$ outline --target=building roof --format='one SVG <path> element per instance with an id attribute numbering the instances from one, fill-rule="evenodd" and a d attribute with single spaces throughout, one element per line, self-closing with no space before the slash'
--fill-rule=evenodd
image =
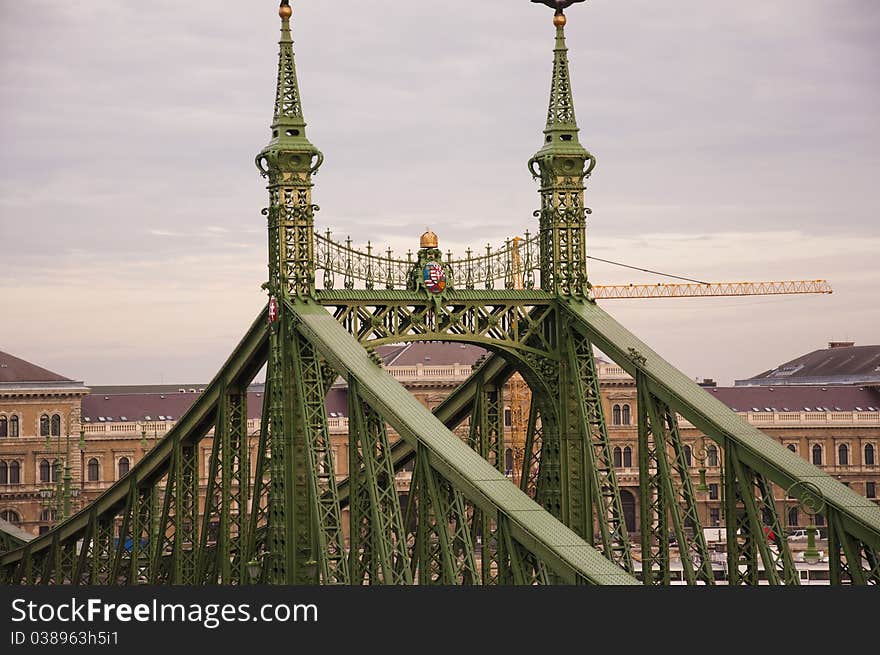
<path id="1" fill-rule="evenodd" d="M 775 385 L 880 385 L 880 345 L 855 346 L 851 343 L 831 342 L 828 348 L 811 352 L 747 379 L 735 381 L 736 386 Z"/>
<path id="2" fill-rule="evenodd" d="M 419 364 L 436 366 L 441 365 L 473 365 L 488 352 L 484 349 L 473 345 L 447 342 L 414 342 L 401 346 L 394 346 L 400 349 L 386 360 L 386 366 L 412 366 Z"/>
<path id="3" fill-rule="evenodd" d="M 199 384 L 158 384 L 136 385 L 100 385 L 90 387 L 93 394 L 100 395 L 137 394 L 163 394 L 186 393 L 197 393 L 203 391 L 206 386 L 203 382 Z"/>
<path id="4" fill-rule="evenodd" d="M 188 410 L 201 394 L 197 393 L 138 393 L 99 394 L 93 393 L 82 399 L 82 411 L 83 421 L 89 423 L 177 420 Z M 262 405 L 262 393 L 248 392 L 248 418 L 260 418 Z"/>
<path id="5" fill-rule="evenodd" d="M 156 421 L 168 420 L 177 421 L 194 403 L 201 394 L 188 392 L 154 393 L 144 393 L 136 391 L 137 387 L 133 387 L 134 391 L 130 392 L 123 387 L 114 387 L 121 393 L 93 393 L 83 398 L 82 405 L 83 421 L 87 423 Z M 328 416 L 347 416 L 348 412 L 346 389 L 332 389 L 327 396 L 326 404 Z M 262 390 L 249 390 L 248 395 L 248 419 L 260 419 L 263 400 Z"/>
<path id="6" fill-rule="evenodd" d="M 801 412 L 808 411 L 840 411 L 844 412 L 861 411 L 880 411 L 880 390 L 868 387 L 846 386 L 803 386 L 776 387 L 764 386 L 743 387 L 712 387 L 705 390 L 736 411 L 742 412 L 751 411 Z"/>
<path id="7" fill-rule="evenodd" d="M 14 356 L 0 350 L 0 383 L 22 383 L 45 382 L 73 382 L 72 380 L 20 358 Z"/>

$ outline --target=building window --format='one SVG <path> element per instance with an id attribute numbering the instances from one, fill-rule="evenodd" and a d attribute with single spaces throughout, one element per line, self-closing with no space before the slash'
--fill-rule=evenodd
<path id="1" fill-rule="evenodd" d="M 20 516 L 16 511 L 12 510 L 4 510 L 0 512 L 0 519 L 4 520 L 17 525 L 20 521 Z"/>
<path id="2" fill-rule="evenodd" d="M 711 483 L 707 486 L 709 486 L 709 500 L 719 500 L 719 483 Z"/>
<path id="3" fill-rule="evenodd" d="M 40 521 L 49 522 L 54 522 L 57 518 L 57 510 L 53 509 L 42 509 L 40 516 Z"/>
<path id="4" fill-rule="evenodd" d="M 130 461 L 128 457 L 121 457 L 118 462 L 118 477 L 121 478 L 126 475 L 129 471 L 130 467 Z M 507 449 L 507 453 L 510 453 L 510 449 Z"/>
<path id="5" fill-rule="evenodd" d="M 720 508 L 710 508 L 709 513 L 709 522 L 712 527 L 716 527 L 720 526 Z"/>
<path id="6" fill-rule="evenodd" d="M 46 525 L 40 525 L 38 531 L 40 536 L 45 534 L 49 532 L 50 531 L 50 527 Z"/>
<path id="7" fill-rule="evenodd" d="M 510 408 L 504 408 L 504 425 L 509 428 L 512 424 L 512 412 Z"/>
<path id="8" fill-rule="evenodd" d="M 0 484 L 8 484 L 8 469 L 7 465 L 5 461 L 0 461 Z"/>
<path id="9" fill-rule="evenodd" d="M 88 482 L 94 482 L 99 480 L 99 461 L 95 458 L 91 458 L 88 462 L 87 468 L 88 470 Z"/>
<path id="10" fill-rule="evenodd" d="M 46 459 L 42 459 L 39 465 L 39 480 L 41 483 L 46 482 L 50 482 L 51 469 L 49 461 Z"/>
<path id="11" fill-rule="evenodd" d="M 621 425 L 621 408 L 619 404 L 614 404 L 612 411 L 612 421 L 613 425 Z"/>
<path id="12" fill-rule="evenodd" d="M 40 418 L 40 437 L 48 437 L 50 434 L 50 421 L 49 416 L 44 414 Z"/>
<path id="13" fill-rule="evenodd" d="M 614 467 L 620 468 L 622 465 L 622 451 L 620 447 L 615 447 L 613 451 L 613 463 Z"/>
<path id="14" fill-rule="evenodd" d="M 719 465 L 718 452 L 716 446 L 712 445 L 707 447 L 707 460 L 708 466 L 712 467 L 716 467 Z"/>
<path id="15" fill-rule="evenodd" d="M 816 514 L 814 517 L 814 524 L 817 526 L 825 526 L 825 518 L 824 516 L 820 514 Z"/>
<path id="16" fill-rule="evenodd" d="M 841 444 L 838 449 L 838 464 L 841 466 L 849 466 L 849 447 L 845 444 Z"/>
<path id="17" fill-rule="evenodd" d="M 59 460 L 55 459 L 52 463 L 51 474 L 51 482 L 58 482 L 59 474 L 61 467 Z"/>
<path id="18" fill-rule="evenodd" d="M 690 445 L 685 445 L 683 449 L 684 451 L 684 455 L 687 467 L 692 467 L 692 449 Z"/>
<path id="19" fill-rule="evenodd" d="M 876 498 L 876 482 L 870 481 L 865 483 L 866 497 L 871 499 Z"/>
<path id="20" fill-rule="evenodd" d="M 51 436 L 61 436 L 61 418 L 59 414 L 54 414 L 51 419 Z"/>
<path id="21" fill-rule="evenodd" d="M 626 446 L 623 451 L 623 466 L 627 468 L 632 467 L 632 450 L 630 446 Z"/>
<path id="22" fill-rule="evenodd" d="M 630 425 L 631 421 L 630 405 L 624 404 L 622 407 L 622 425 Z"/>
<path id="23" fill-rule="evenodd" d="M 789 508 L 788 515 L 788 524 L 790 527 L 799 526 L 799 512 L 797 507 Z"/>
<path id="24" fill-rule="evenodd" d="M 817 466 L 822 466 L 822 448 L 820 444 L 815 444 L 812 448 L 812 463 Z"/>
<path id="25" fill-rule="evenodd" d="M 794 453 L 797 453 L 797 447 L 795 444 L 791 443 L 787 445 L 787 449 Z"/>
<path id="26" fill-rule="evenodd" d="M 9 436 L 15 438 L 19 437 L 19 417 L 16 415 L 10 416 Z"/>
<path id="27" fill-rule="evenodd" d="M 871 444 L 867 444 L 864 448 L 864 464 L 867 466 L 875 466 L 875 447 Z"/>
<path id="28" fill-rule="evenodd" d="M 20 463 L 17 461 L 13 461 L 9 463 L 9 484 L 20 484 Z"/>
<path id="29" fill-rule="evenodd" d="M 8 420 L 6 416 L 0 416 L 0 438 L 4 438 L 8 436 Z"/>

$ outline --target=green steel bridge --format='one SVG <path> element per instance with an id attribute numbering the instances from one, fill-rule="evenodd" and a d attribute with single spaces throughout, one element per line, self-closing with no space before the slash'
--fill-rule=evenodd
<path id="1" fill-rule="evenodd" d="M 549 108 L 543 146 L 527 164 L 540 190 L 537 230 L 522 241 L 457 259 L 440 251 L 435 234 L 426 233 L 415 257 L 361 250 L 314 231 L 313 177 L 324 157 L 307 138 L 290 32 L 291 7 L 281 2 L 281 42 L 271 139 L 255 161 L 268 186 L 269 301 L 204 393 L 142 461 L 90 505 L 45 534 L 27 541 L 0 525 L 0 582 L 7 584 L 346 584 L 541 584 L 668 585 L 675 569 L 688 584 L 718 584 L 696 506 L 698 484 L 692 479 L 677 420 L 682 416 L 703 432 L 722 456 L 727 585 L 799 584 L 774 497 L 783 494 L 826 520 L 831 584 L 880 584 L 880 508 L 746 423 L 598 307 L 586 272 L 584 187 L 597 162 L 579 141 L 567 57 L 564 10 L 576 0 L 537 0 L 554 8 L 555 43 Z M 432 413 L 378 365 L 375 346 L 412 341 L 451 341 L 482 345 L 491 355 Z M 635 377 L 638 393 L 639 531 L 637 541 L 627 533 L 599 391 L 594 346 Z M 512 374 L 520 373 L 532 392 L 520 487 L 504 475 L 503 387 Z M 339 375 L 348 382 L 350 477 L 340 482 L 335 474 L 325 404 L 326 392 Z M 267 372 L 258 451 L 251 462 L 247 430 L 247 387 L 265 365 Z M 203 504 L 197 446 L 211 432 L 213 439 Z M 395 477 L 404 466 L 413 473 L 403 509 Z M 468 421 L 466 442 L 451 431 Z M 392 444 L 389 426 L 400 436 Z"/>

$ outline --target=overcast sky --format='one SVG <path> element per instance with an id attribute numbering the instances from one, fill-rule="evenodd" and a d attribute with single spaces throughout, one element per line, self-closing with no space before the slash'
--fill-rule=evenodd
<path id="1" fill-rule="evenodd" d="M 0 348 L 89 384 L 204 382 L 211 378 L 266 301 L 259 287 L 266 278 L 265 189 L 252 161 L 267 140 L 273 105 L 279 21 L 274 0 L 184 3 L 177 0 L 74 0 L 58 3 L 0 0 L 0 244 Z M 878 184 L 880 177 L 880 4 L 875 0 L 761 0 L 727 3 L 692 0 L 591 0 L 570 10 L 567 32 L 581 142 L 599 158 L 588 189 L 590 255 L 707 280 L 829 279 L 836 292 L 831 296 L 605 301 L 606 309 L 688 374 L 732 383 L 838 339 L 880 343 Z M 310 138 L 327 156 L 315 188 L 319 227 L 406 250 L 429 224 L 445 247 L 482 246 L 534 228 L 538 196 L 525 163 L 541 145 L 552 60 L 552 11 L 524 0 L 443 1 L 293 0 L 298 73 Z M 590 276 L 595 284 L 660 281 L 648 275 L 595 263 Z"/>

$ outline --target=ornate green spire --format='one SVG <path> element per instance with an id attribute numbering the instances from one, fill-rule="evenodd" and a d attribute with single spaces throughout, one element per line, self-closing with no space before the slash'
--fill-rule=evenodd
<path id="1" fill-rule="evenodd" d="M 292 11 L 288 0 L 282 0 L 279 12 L 282 19 L 281 36 L 279 43 L 279 57 L 277 77 L 276 96 L 272 128 L 272 143 L 310 146 L 305 131 L 306 125 L 303 115 L 290 27 L 290 18 Z"/>
<path id="2" fill-rule="evenodd" d="M 546 143 L 577 143 L 577 137 L 578 129 L 576 121 L 574 104 L 571 87 L 568 59 L 568 50 L 565 41 L 564 26 L 560 24 L 556 28 L 556 42 L 554 52 L 554 63 L 546 128 L 544 132 Z"/>
<path id="3" fill-rule="evenodd" d="M 553 23 L 556 29 L 553 71 L 549 106 L 543 146 L 529 162 L 529 170 L 541 183 L 542 206 L 540 212 L 541 254 L 541 283 L 544 290 L 566 295 L 586 295 L 589 287 L 586 269 L 585 238 L 585 219 L 590 210 L 584 206 L 584 182 L 595 166 L 595 159 L 579 142 L 564 31 L 566 18 L 562 10 L 577 0 L 532 0 L 557 8 Z"/>
<path id="4" fill-rule="evenodd" d="M 314 213 L 318 208 L 311 202 L 312 176 L 323 162 L 323 155 L 306 137 L 290 27 L 291 8 L 288 0 L 282 0 L 279 12 L 282 21 L 278 68 L 276 95 L 270 142 L 257 156 L 256 163 L 261 174 L 269 180 L 270 204 L 266 212 L 269 218 L 269 277 L 268 286 L 270 294 L 278 297 L 312 295 L 314 291 Z"/>
<path id="5" fill-rule="evenodd" d="M 557 153 L 582 154 L 587 152 L 579 142 L 578 137 L 579 130 L 576 119 L 568 58 L 568 50 L 565 39 L 564 29 L 567 21 L 560 9 L 554 17 L 554 24 L 556 28 L 556 35 L 554 51 L 554 59 L 547 119 L 544 135 L 545 144 L 539 155 L 552 151 Z"/>

